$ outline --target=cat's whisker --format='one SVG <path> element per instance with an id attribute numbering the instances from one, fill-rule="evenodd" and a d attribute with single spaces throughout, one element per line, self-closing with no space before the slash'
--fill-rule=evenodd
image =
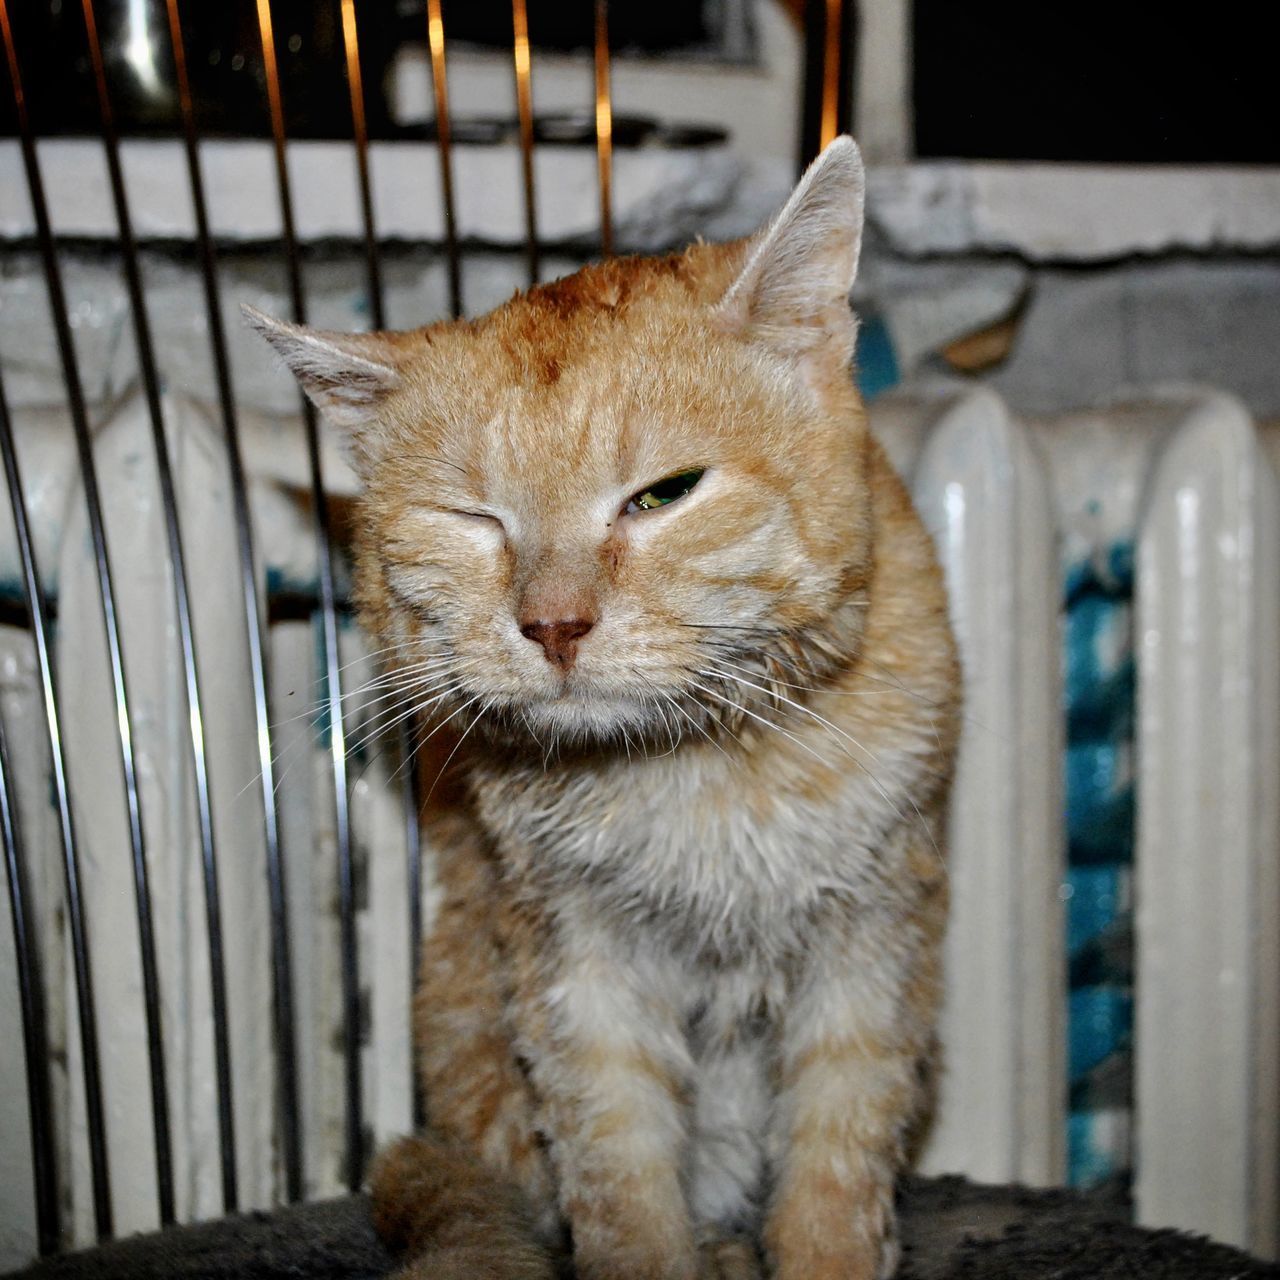
<path id="1" fill-rule="evenodd" d="M 871 758 L 874 763 L 881 763 L 874 753 L 862 743 L 821 715 L 800 703 L 766 686 L 753 682 L 733 673 L 712 668 L 701 673 L 705 675 L 714 675 L 731 681 L 741 686 L 764 694 L 771 699 L 809 716 L 816 722 Z M 845 754 L 871 776 L 864 762 L 859 760 L 846 750 Z"/>
<path id="2" fill-rule="evenodd" d="M 463 683 L 462 677 L 455 673 L 449 673 L 444 676 L 412 682 L 395 691 L 395 698 L 361 722 L 361 731 L 367 733 L 382 733 L 388 731 L 386 721 L 400 710 L 411 712 L 423 711 L 462 687 Z"/>
<path id="3" fill-rule="evenodd" d="M 421 684 L 444 673 L 451 676 L 460 674 L 467 668 L 476 666 L 475 662 L 449 660 L 420 668 L 402 668 L 353 692 L 366 695 L 366 701 L 358 705 L 363 708 L 398 693 L 407 693 Z M 367 697 L 375 692 L 377 697 Z"/>
<path id="4" fill-rule="evenodd" d="M 421 701 L 417 691 L 407 691 L 413 694 L 408 706 L 402 701 L 382 710 L 371 723 L 365 725 L 358 740 L 353 740 L 349 748 L 353 753 L 362 750 L 377 737 L 387 735 L 405 720 L 454 694 L 461 686 L 461 681 L 455 679 L 444 686 L 433 686 L 429 697 Z"/>
<path id="5" fill-rule="evenodd" d="M 702 630 L 729 631 L 740 633 L 751 633 L 775 636 L 786 634 L 785 629 L 779 627 L 747 624 L 718 624 L 696 623 L 683 621 L 678 624 L 687 628 Z"/>
<path id="6" fill-rule="evenodd" d="M 412 719 L 419 712 L 456 693 L 458 685 L 445 690 L 423 703 L 416 703 L 400 710 L 398 715 L 385 721 L 375 729 L 365 734 L 360 749 L 364 749 L 376 739 L 387 740 L 401 724 Z M 454 712 L 436 727 L 448 722 Z M 428 732 L 422 740 L 424 742 L 432 735 Z M 419 742 L 414 748 L 414 752 L 423 744 Z"/>
<path id="7" fill-rule="evenodd" d="M 695 699 L 698 707 L 713 719 L 717 729 L 726 733 L 746 749 L 741 740 L 734 732 L 726 718 L 725 709 L 741 714 L 741 710 L 736 702 L 729 698 L 721 691 L 710 705 L 705 704 Z"/>
<path id="8" fill-rule="evenodd" d="M 798 711 L 809 716 L 831 733 L 837 735 L 868 756 L 877 767 L 883 769 L 883 762 L 871 749 L 834 724 L 811 709 L 783 695 L 724 671 L 721 676 L 762 692 Z M 857 760 L 848 750 L 843 753 L 858 766 L 901 822 L 907 822 L 907 816 L 896 803 L 875 773 L 862 761 Z M 942 862 L 942 855 L 932 831 L 908 790 L 904 790 L 922 828 L 928 836 L 936 856 Z"/>
<path id="9" fill-rule="evenodd" d="M 340 702 L 351 704 L 343 708 L 344 720 L 348 718 L 358 719 L 379 704 L 402 695 L 406 685 L 398 681 L 386 680 L 372 686 L 351 691 L 342 695 Z M 329 700 L 320 700 L 307 710 L 292 716 L 272 722 L 271 729 L 276 730 L 296 723 L 301 720 L 308 720 L 314 723 L 324 721 L 330 710 Z M 351 701 L 361 695 L 363 700 L 357 703 Z M 374 692 L 377 696 L 367 696 Z"/>
<path id="10" fill-rule="evenodd" d="M 668 748 L 656 758 L 664 759 L 673 754 L 676 748 L 676 742 L 672 735 L 670 722 L 668 718 L 666 707 L 655 701 L 652 707 L 653 712 L 657 720 L 657 726 L 664 731 L 668 739 Z M 645 733 L 641 739 L 647 743 L 649 738 L 656 735 L 656 728 L 653 733 Z M 646 758 L 648 758 L 647 745 L 646 746 Z"/>
<path id="11" fill-rule="evenodd" d="M 362 663 L 371 661 L 389 654 L 419 647 L 415 640 L 399 640 L 391 644 L 374 649 L 364 651 L 338 667 L 339 674 Z M 322 675 L 317 678 L 317 683 L 321 683 L 326 678 Z"/>
<path id="12" fill-rule="evenodd" d="M 705 727 L 699 724 L 697 720 L 686 711 L 673 696 L 664 691 L 660 691 L 661 695 L 670 706 L 687 720 L 695 729 L 703 735 L 710 744 L 728 758 L 728 753 L 724 751 L 723 746 L 714 739 Z M 673 739 L 672 746 L 673 754 L 678 744 Z"/>
<path id="13" fill-rule="evenodd" d="M 826 767 L 831 767 L 830 762 L 796 735 L 789 732 L 774 722 L 754 712 L 744 705 L 735 702 L 725 694 L 716 692 L 690 679 L 688 683 L 708 696 L 717 699 L 734 710 L 757 721 L 767 728 L 775 731 L 794 742 Z M 738 735 L 721 721 L 721 726 L 746 750 L 746 746 Z"/>
<path id="14" fill-rule="evenodd" d="M 475 665 L 472 660 L 444 656 L 421 663 L 381 672 L 366 682 L 341 694 L 339 699 L 340 703 L 351 702 L 363 696 L 366 701 L 358 705 L 362 708 L 373 705 L 387 696 L 384 692 L 377 698 L 369 698 L 369 694 L 389 689 L 392 695 L 405 685 L 405 678 L 439 670 L 447 666 Z M 314 720 L 323 719 L 329 708 L 328 699 L 320 698 L 307 710 L 273 721 L 270 726 L 274 730 L 308 718 Z M 317 683 L 324 683 L 323 676 Z"/>
<path id="15" fill-rule="evenodd" d="M 434 693 L 442 686 L 425 679 L 425 673 L 414 680 L 398 682 L 381 679 L 350 691 L 343 700 L 390 683 L 393 687 L 361 704 L 359 710 L 368 715 L 375 706 L 380 708 L 360 724 L 346 744 L 347 753 L 355 755 L 365 752 L 373 739 L 390 730 L 398 721 L 392 718 L 401 706 L 400 699 L 415 697 L 426 691 Z M 295 739 L 286 751 L 275 756 L 272 763 L 277 775 L 273 792 L 277 793 L 296 763 L 300 753 L 305 756 L 307 747 L 315 745 L 311 735 L 302 735 Z M 329 710 L 328 703 L 321 701 L 310 710 L 275 723 L 274 728 L 306 719 L 317 725 L 323 722 Z M 241 795 L 259 780 L 255 777 L 242 790 Z M 353 710 L 348 707 L 343 716 L 353 715 Z M 425 704 L 415 702 L 415 709 Z"/>
<path id="16" fill-rule="evenodd" d="M 437 785 L 468 735 L 498 699 L 493 695 L 473 717 L 465 730 L 460 736 L 438 771 L 422 803 L 424 807 L 428 803 Z M 450 716 L 427 735 L 428 738 L 457 715 L 480 700 L 484 695 L 478 694 L 453 712 Z"/>
<path id="17" fill-rule="evenodd" d="M 548 758 L 545 744 L 540 740 L 526 709 L 521 708 L 519 715 L 533 741 L 543 753 L 543 772 L 546 772 Z"/>
<path id="18" fill-rule="evenodd" d="M 908 687 L 893 669 L 886 664 L 863 652 L 858 655 L 857 664 L 858 669 L 852 672 L 852 678 L 883 686 L 877 689 L 840 691 L 844 696 L 871 697 L 898 693 L 937 711 L 944 716 L 956 714 L 947 702 L 932 698 Z M 959 716 L 963 723 L 994 735 L 1001 741 L 1007 741 L 1006 737 L 979 719 L 962 711 Z M 797 664 L 780 654 L 770 652 L 770 658 L 803 674 L 809 674 L 799 668 Z M 875 666 L 887 675 L 878 677 L 862 669 L 863 664 Z M 936 723 L 934 729 L 935 740 L 942 746 Z"/>

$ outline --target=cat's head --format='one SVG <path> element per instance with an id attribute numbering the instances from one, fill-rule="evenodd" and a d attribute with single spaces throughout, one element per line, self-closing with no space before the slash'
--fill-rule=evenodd
<path id="1" fill-rule="evenodd" d="M 824 150 L 772 224 L 750 240 L 657 259 L 614 259 L 523 294 L 475 321 L 437 324 L 414 332 L 348 335 L 314 331 L 249 313 L 327 419 L 350 436 L 363 487 L 357 541 L 358 593 L 365 623 L 389 650 L 404 686 L 436 718 L 534 738 L 597 743 L 687 736 L 742 717 L 763 696 L 742 682 L 812 675 L 856 646 L 870 553 L 865 424 L 850 372 L 856 326 L 849 304 L 861 239 L 864 176 L 857 146 L 845 137 Z"/>

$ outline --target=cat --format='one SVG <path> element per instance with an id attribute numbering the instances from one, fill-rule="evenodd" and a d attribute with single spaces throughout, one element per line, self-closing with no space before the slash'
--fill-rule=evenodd
<path id="1" fill-rule="evenodd" d="M 484 317 L 401 333 L 336 335 L 249 315 L 329 420 L 348 433 L 364 490 L 357 520 L 356 581 L 361 618 L 451 758 L 425 770 L 435 789 L 423 819 L 443 898 L 424 947 L 416 1019 L 429 1130 L 380 1156 L 371 1178 L 375 1224 L 406 1255 L 402 1277 L 543 1280 L 568 1250 L 580 1280 L 872 1280 L 896 1269 L 894 1183 L 927 1105 L 948 889 L 941 844 L 959 713 L 959 677 L 943 585 L 929 538 L 868 426 L 851 374 L 856 322 L 849 304 L 861 244 L 864 171 L 856 144 L 840 137 L 811 166 L 777 218 L 754 238 L 657 258 L 613 258 L 517 296 Z"/>

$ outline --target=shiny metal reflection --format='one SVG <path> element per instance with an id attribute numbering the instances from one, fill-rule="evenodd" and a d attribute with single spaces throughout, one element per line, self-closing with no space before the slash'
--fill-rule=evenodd
<path id="1" fill-rule="evenodd" d="M 129 823 L 140 921 L 145 927 L 151 918 L 130 717 L 114 590 L 105 541 L 101 502 L 82 387 L 44 187 L 27 109 L 7 0 L 0 0 L 0 36 L 4 43 L 27 184 L 74 435 L 106 635 Z M 44 710 L 53 766 L 81 1047 L 95 1232 L 101 1240 L 110 1237 L 113 1227 L 100 1073 L 99 1046 L 76 838 L 70 803 L 55 674 L 52 663 L 47 609 L 32 558 L 24 564 L 24 577 L 41 680 Z"/>
<path id="2" fill-rule="evenodd" d="M 59 1243 L 60 1226 L 49 1066 L 49 1044 L 37 930 L 15 798 L 10 791 L 11 772 L 4 726 L 0 718 L 0 831 L 10 903 L 23 1035 L 38 1244 L 40 1254 L 54 1253 Z M 12 430 L 3 383 L 0 378 L 0 445 L 33 626 L 43 626 L 45 617 Z"/>
<path id="3" fill-rule="evenodd" d="M 374 329 L 385 328 L 381 274 L 372 197 L 369 163 L 367 128 L 354 0 L 342 0 L 342 22 L 353 133 L 355 145 L 366 254 L 369 302 Z"/>
<path id="4" fill-rule="evenodd" d="M 531 65 L 526 0 L 513 0 L 513 57 L 520 136 L 526 232 L 526 251 L 530 286 L 538 283 L 540 264 L 536 209 L 534 169 L 534 124 L 531 82 Z"/>
<path id="5" fill-rule="evenodd" d="M 263 812 L 272 959 L 273 1023 L 280 1108 L 280 1144 L 287 1200 L 296 1201 L 302 1196 L 302 1166 L 291 953 L 287 924 L 284 865 L 281 852 L 269 710 L 264 620 L 258 591 L 250 509 L 237 420 L 198 145 L 195 111 L 188 75 L 178 0 L 166 0 L 184 137 L 185 154 L 196 224 L 196 235 L 213 363 L 225 438 L 239 558 L 258 753 L 259 778 Z"/>
<path id="6" fill-rule="evenodd" d="M 613 252 L 612 198 L 613 122 L 611 87 L 607 0 L 595 0 L 595 33 L 594 50 L 596 139 L 602 251 L 605 256 L 611 256 Z"/>
<path id="7" fill-rule="evenodd" d="M 445 230 L 446 259 L 451 315 L 457 319 L 463 312 L 460 258 L 458 239 L 451 148 L 451 131 L 445 49 L 445 35 L 440 0 L 427 0 L 428 22 L 428 41 L 430 51 L 436 112 L 437 141 Z"/>
<path id="8" fill-rule="evenodd" d="M 188 711 L 189 743 L 194 778 L 208 938 L 217 1092 L 217 1108 L 223 1204 L 228 1213 L 238 1208 L 229 1030 L 216 848 L 212 820 L 211 793 L 189 586 L 169 450 L 165 431 L 158 375 L 109 90 L 94 14 L 93 0 L 82 0 L 89 51 L 100 112 L 101 132 L 107 163 L 139 364 L 152 435 L 171 576 Z M 148 993 L 158 1001 L 158 993 Z"/>
<path id="9" fill-rule="evenodd" d="M 346 736 L 343 718 L 336 599 L 329 509 L 324 487 L 317 418 L 312 404 L 303 397 L 302 404 L 306 436 L 318 567 L 328 742 L 335 791 L 335 819 L 340 895 L 350 889 L 353 877 Z M 282 236 L 293 320 L 305 323 L 305 301 L 286 156 L 286 133 L 269 0 L 256 0 L 271 122 L 275 168 L 282 220 Z M 363 1141 L 357 960 L 353 934 L 343 925 L 342 950 L 344 1085 L 345 1105 L 346 1183 L 354 1192 L 363 1179 Z"/>

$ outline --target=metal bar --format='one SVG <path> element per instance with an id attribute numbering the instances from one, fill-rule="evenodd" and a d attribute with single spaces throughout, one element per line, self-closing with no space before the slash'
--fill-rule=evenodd
<path id="1" fill-rule="evenodd" d="M 437 139 L 445 230 L 448 281 L 451 313 L 454 318 L 460 317 L 463 310 L 461 275 L 451 151 L 451 135 L 445 49 L 445 37 L 440 0 L 427 0 L 428 34 L 436 112 Z"/>
<path id="2" fill-rule="evenodd" d="M 169 560 L 188 711 L 189 742 L 194 775 L 207 925 L 217 1088 L 217 1110 L 223 1203 L 227 1213 L 236 1211 L 238 1204 L 229 1030 L 217 864 L 204 724 L 186 563 L 177 511 L 177 501 L 162 411 L 159 382 L 130 213 L 120 160 L 118 140 L 92 0 L 81 0 L 100 113 L 101 133 L 107 162 L 135 336 L 135 342 L 153 440 Z"/>
<path id="3" fill-rule="evenodd" d="M 7 1 L 0 0 L 0 34 L 4 42 L 27 182 L 74 433 L 101 602 L 111 674 L 140 918 L 150 922 L 145 859 L 130 717 L 113 586 L 106 547 L 100 498 L 84 399 L 44 189 L 27 110 Z M 81 1041 L 95 1228 L 100 1240 L 112 1235 L 112 1211 L 106 1148 L 97 1033 L 86 922 L 81 894 L 78 852 L 66 776 L 66 762 L 51 654 L 48 618 L 29 540 L 25 546 L 20 540 L 25 584 L 31 613 L 54 776 Z M 147 937 L 143 936 L 143 956 L 146 965 Z"/>
<path id="4" fill-rule="evenodd" d="M 802 172 L 813 158 L 839 134 L 850 130 L 852 122 L 853 68 L 856 61 L 856 30 L 853 0 L 807 0 L 805 7 L 805 53 L 798 169 Z"/>
<path id="5" fill-rule="evenodd" d="M 9 790 L 10 766 L 2 719 L 0 719 L 0 838 L 3 842 L 6 874 L 9 891 L 23 1031 L 38 1245 L 41 1255 L 51 1254 L 58 1248 L 60 1228 L 49 1069 L 49 1045 L 39 949 L 35 934 L 37 926 L 31 916 L 34 905 L 30 894 L 16 803 Z M 0 378 L 0 443 L 17 537 L 24 564 L 32 546 L 12 429 L 3 384 Z M 33 629 L 37 615 L 32 611 Z"/>
<path id="6" fill-rule="evenodd" d="M 318 428 L 314 407 L 303 397 L 303 409 L 312 491 L 323 635 L 327 713 L 335 793 L 335 825 L 340 867 L 350 867 L 352 855 L 348 787 L 348 760 L 343 716 L 332 549 L 328 506 L 324 491 Z M 256 0 L 271 123 L 286 264 L 294 321 L 305 323 L 305 305 L 287 164 L 283 107 L 269 0 Z M 358 1046 L 345 1036 L 347 1181 L 353 1191 L 360 1187 L 363 1171 L 363 1147 L 361 1113 L 361 1068 Z M 343 995 L 356 988 L 355 953 L 343 951 Z M 344 1007 L 346 1029 L 355 1024 L 349 1007 Z"/>
<path id="7" fill-rule="evenodd" d="M 520 134 L 526 229 L 526 247 L 530 285 L 538 284 L 540 261 L 537 227 L 534 169 L 534 122 L 531 87 L 531 64 L 528 31 L 527 0 L 512 0 L 513 24 L 513 55 Z"/>
<path id="8" fill-rule="evenodd" d="M 262 606 L 258 593 L 250 507 L 244 467 L 201 167 L 194 104 L 189 82 L 178 0 L 166 0 L 178 89 L 212 355 L 226 443 L 238 546 L 257 739 L 260 788 L 262 796 L 272 955 L 273 1019 L 280 1112 L 280 1138 L 287 1200 L 296 1201 L 302 1197 L 302 1164 L 292 966 L 286 908 L 285 871 L 281 851 L 268 698 L 267 660 Z"/>
<path id="9" fill-rule="evenodd" d="M 347 856 L 339 858 L 339 884 L 340 943 L 342 954 L 343 1034 L 348 1086 L 347 1109 L 348 1179 L 354 1191 L 361 1181 L 360 1128 L 361 1099 L 359 1094 L 360 1010 L 358 979 L 354 870 L 348 845 Z M 376 331 L 385 328 L 385 304 L 369 176 L 368 145 L 354 0 L 342 0 L 342 15 L 354 140 L 356 148 L 366 255 L 367 287 L 372 325 Z"/>
<path id="10" fill-rule="evenodd" d="M 839 95 L 839 83 L 842 61 L 842 50 L 840 41 L 842 0 L 826 0 L 826 24 L 823 57 L 823 81 L 819 149 L 824 149 L 837 136 L 837 119 Z"/>
<path id="11" fill-rule="evenodd" d="M 594 45 L 595 113 L 602 252 L 606 257 L 613 255 L 612 194 L 612 111 L 607 0 L 595 0 L 595 40 Z"/>
<path id="12" fill-rule="evenodd" d="M 373 329 L 385 328 L 382 285 L 370 180 L 367 131 L 354 0 L 342 0 L 341 12 L 353 130 L 356 152 L 365 244 L 369 296 Z"/>
<path id="13" fill-rule="evenodd" d="M 358 67 L 357 27 L 350 0 L 344 0 L 343 16 L 352 103 L 353 132 L 359 160 L 371 319 L 375 330 L 385 327 L 385 306 L 372 201 L 368 191 L 367 133 L 364 127 L 364 106 Z M 405 777 L 403 796 L 405 812 L 409 891 L 409 922 L 414 990 L 417 984 L 417 958 L 421 936 L 420 888 L 421 884 L 420 836 L 418 825 L 419 791 L 411 719 L 401 721 L 401 740 Z M 355 954 L 354 888 L 348 865 L 339 885 L 343 956 Z M 351 1036 L 359 1015 L 358 990 L 354 985 L 355 966 L 344 966 L 344 974 L 350 971 L 354 979 L 350 992 L 344 988 L 344 1031 Z M 425 1121 L 415 1073 L 414 1106 L 415 1123 L 420 1127 Z M 358 1038 L 354 1042 L 353 1051 L 358 1053 Z M 458 301 L 456 291 L 453 296 L 455 308 Z"/>
<path id="14" fill-rule="evenodd" d="M 422 945 L 422 926 L 421 789 L 414 733 L 416 718 L 412 716 L 401 722 L 400 735 L 402 762 L 405 778 L 403 794 L 407 866 L 408 912 L 411 977 L 410 1026 L 415 1027 L 414 1006 L 420 975 L 420 960 Z M 420 1129 L 426 1124 L 425 1103 L 418 1070 L 419 1047 L 416 1035 L 411 1038 L 413 1112 L 415 1127 Z"/>

